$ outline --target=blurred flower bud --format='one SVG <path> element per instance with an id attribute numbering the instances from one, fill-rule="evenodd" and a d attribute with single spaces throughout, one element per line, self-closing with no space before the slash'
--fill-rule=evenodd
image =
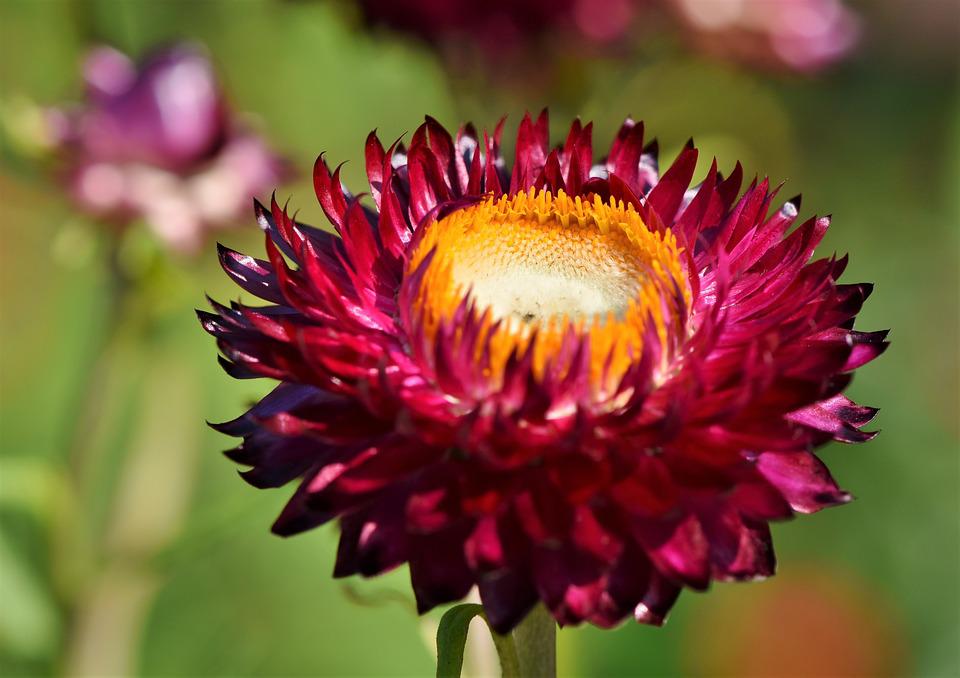
<path id="1" fill-rule="evenodd" d="M 52 109 L 47 114 L 48 132 L 64 161 L 66 182 L 71 194 L 81 208 L 99 218 L 123 224 L 142 217 L 166 244 L 180 251 L 192 251 L 201 245 L 205 231 L 230 224 L 248 205 L 254 194 L 271 189 L 286 173 L 286 164 L 258 137 L 242 126 L 228 104 L 205 51 L 193 45 L 179 44 L 156 52 L 137 67 L 127 56 L 110 47 L 97 47 L 89 53 L 83 67 L 87 100 L 80 107 Z"/>

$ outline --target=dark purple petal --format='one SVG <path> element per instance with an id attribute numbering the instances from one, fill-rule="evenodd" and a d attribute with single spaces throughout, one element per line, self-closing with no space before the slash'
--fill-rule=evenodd
<path id="1" fill-rule="evenodd" d="M 758 471 L 774 486 L 778 489 L 794 510 L 803 513 L 812 513 L 830 506 L 847 503 L 852 500 L 852 495 L 839 489 L 826 467 L 814 454 L 802 452 L 763 452 L 756 462 Z"/>

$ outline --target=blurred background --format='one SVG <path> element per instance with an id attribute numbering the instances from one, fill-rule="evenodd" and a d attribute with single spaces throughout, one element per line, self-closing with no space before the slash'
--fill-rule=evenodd
<path id="1" fill-rule="evenodd" d="M 48 135 L 49 109 L 84 100 L 83 57 L 93 45 L 108 44 L 138 59 L 158 45 L 186 39 L 205 46 L 232 110 L 287 163 L 257 195 L 266 200 L 274 184 L 306 223 L 324 223 L 309 183 L 309 168 L 322 150 L 332 165 L 345 160 L 344 183 L 363 191 L 363 140 L 374 127 L 386 142 L 413 131 L 428 113 L 452 129 L 468 119 L 488 129 L 507 113 L 506 147 L 524 111 L 548 106 L 557 143 L 574 115 L 595 122 L 595 148 L 604 149 L 627 113 L 645 121 L 668 163 L 691 135 L 701 149 L 701 177 L 714 155 L 726 172 L 740 159 L 748 173 L 787 181 L 783 199 L 803 191 L 802 215 L 833 213 L 834 224 L 819 253 L 851 253 L 845 282 L 874 281 L 877 289 L 857 321 L 860 329 L 892 328 L 890 351 L 857 374 L 849 395 L 881 410 L 875 425 L 884 433 L 866 446 L 827 448 L 822 456 L 857 502 L 774 528 L 780 573 L 765 583 L 715 585 L 708 594 L 683 593 L 666 627 L 575 628 L 560 632 L 560 674 L 574 676 L 754 675 L 759 676 L 960 675 L 960 433 L 958 427 L 960 108 L 958 104 L 958 5 L 952 0 L 876 0 L 848 6 L 853 22 L 806 58 L 802 46 L 773 53 L 750 22 L 720 32 L 727 0 L 678 1 L 657 10 L 626 0 L 585 16 L 618 19 L 598 26 L 582 17 L 534 32 L 527 20 L 468 44 L 456 27 L 406 32 L 374 7 L 317 0 L 76 0 L 3 0 L 0 4 L 0 518 L 0 673 L 7 675 L 224 675 L 426 676 L 435 670 L 431 636 L 440 612 L 417 619 L 404 569 L 373 581 L 331 580 L 337 533 L 331 525 L 285 541 L 268 532 L 289 491 L 259 492 L 242 483 L 219 452 L 231 443 L 203 422 L 230 420 L 271 385 L 230 379 L 217 366 L 213 341 L 199 329 L 192 309 L 239 294 L 218 266 L 213 240 L 257 254 L 263 243 L 247 201 L 233 228 L 178 248 L 141 213 L 118 220 L 86 215 L 70 195 L 63 158 Z M 467 648 L 469 670 L 484 674 L 483 648 Z M 742 0 L 731 5 L 767 14 L 774 0 Z"/>

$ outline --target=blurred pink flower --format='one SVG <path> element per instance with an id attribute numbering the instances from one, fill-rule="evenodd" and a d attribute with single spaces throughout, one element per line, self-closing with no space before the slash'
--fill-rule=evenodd
<path id="1" fill-rule="evenodd" d="M 703 51 L 754 66 L 803 72 L 815 72 L 846 56 L 856 44 L 859 34 L 858 17 L 838 0 L 669 0 L 684 23 L 693 42 Z"/>
<path id="2" fill-rule="evenodd" d="M 70 194 L 85 212 L 121 225 L 142 218 L 169 247 L 182 252 L 196 251 L 208 230 L 229 225 L 248 207 L 255 193 L 272 189 L 287 172 L 286 162 L 268 148 L 263 140 L 244 127 L 230 109 L 207 55 L 194 45 L 179 44 L 154 53 L 138 67 L 127 56 L 110 47 L 98 47 L 88 54 L 83 68 L 87 100 L 79 107 L 54 109 L 48 112 L 49 130 L 65 164 L 64 175 Z"/>
<path id="3" fill-rule="evenodd" d="M 859 27 L 857 16 L 837 0 L 412 0 L 360 0 L 361 13 L 369 24 L 382 25 L 414 35 L 443 50 L 447 57 L 457 57 L 475 50 L 488 60 L 497 61 L 514 54 L 521 66 L 538 56 L 538 67 L 544 67 L 543 48 L 550 42 L 567 52 L 578 47 L 641 44 L 645 38 L 637 33 L 656 24 L 658 10 L 666 10 L 678 20 L 681 31 L 689 35 L 693 44 L 704 52 L 759 67 L 814 72 L 847 55 L 858 39 Z"/>
<path id="4" fill-rule="evenodd" d="M 599 44 L 617 40 L 626 34 L 639 1 L 635 0 L 408 0 L 400 3 L 395 0 L 362 0 L 359 4 L 365 20 L 371 25 L 382 25 L 417 36 L 428 43 L 458 50 L 478 48 L 485 57 L 495 61 L 512 53 L 531 51 L 539 39 L 549 36 L 561 36 L 568 47 L 573 43 Z"/>

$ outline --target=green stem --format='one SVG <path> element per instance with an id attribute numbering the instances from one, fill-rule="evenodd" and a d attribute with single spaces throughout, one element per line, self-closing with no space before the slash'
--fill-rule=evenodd
<path id="1" fill-rule="evenodd" d="M 83 476 L 89 461 L 83 457 L 90 451 L 84 448 L 88 443 L 91 431 L 95 429 L 101 404 L 101 394 L 109 367 L 111 348 L 122 330 L 125 319 L 125 307 L 128 303 L 133 283 L 121 265 L 118 238 L 109 238 L 107 257 L 108 263 L 104 313 L 93 342 L 94 346 L 79 378 L 77 391 L 72 395 L 69 411 L 75 413 L 75 418 L 66 431 L 62 446 L 66 453 L 69 466 L 74 470 L 78 484 L 88 480 Z"/>
<path id="2" fill-rule="evenodd" d="M 522 676 L 532 678 L 556 678 L 556 622 L 542 604 L 536 606 L 520 624 L 514 629 L 512 633 Z"/>
<path id="3" fill-rule="evenodd" d="M 490 629 L 500 663 L 502 678 L 556 678 L 556 622 L 542 605 L 538 605 L 510 634 L 502 635 Z M 437 631 L 437 678 L 460 678 L 469 625 L 473 618 L 480 616 L 486 620 L 482 605 L 473 603 L 464 603 L 449 609 L 440 620 Z"/>

